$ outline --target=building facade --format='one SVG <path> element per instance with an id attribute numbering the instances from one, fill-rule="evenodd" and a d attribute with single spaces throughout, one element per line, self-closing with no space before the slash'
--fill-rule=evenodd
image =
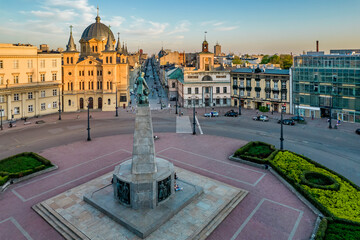
<path id="1" fill-rule="evenodd" d="M 319 52 L 295 57 L 292 70 L 293 96 L 294 105 L 293 109 L 293 113 L 308 117 L 329 117 L 331 112 L 332 118 L 352 122 L 360 122 L 360 54 L 326 54 Z M 351 53 L 353 50 L 349 50 Z"/>
<path id="2" fill-rule="evenodd" d="M 60 96 L 60 89 L 62 80 L 61 69 L 61 54 L 56 52 L 38 52 L 37 47 L 28 44 L 24 45 L 18 44 L 0 44 L 0 117 L 2 113 L 3 118 L 8 120 L 32 117 L 55 113 L 59 110 Z"/>
<path id="3" fill-rule="evenodd" d="M 183 78 L 178 85 L 184 89 L 178 90 L 179 95 L 179 99 L 181 99 L 182 106 L 187 107 L 192 107 L 193 105 L 201 107 L 223 107 L 230 106 L 230 72 L 221 68 L 214 68 L 214 54 L 209 52 L 206 38 L 202 44 L 202 52 L 197 54 L 197 64 L 196 68 L 185 67 L 183 71 Z"/>
<path id="4" fill-rule="evenodd" d="M 281 112 L 281 105 L 286 109 L 286 113 L 290 113 L 290 83 L 289 70 L 271 69 L 262 69 L 238 68 L 230 71 L 231 79 L 231 106 L 235 107 L 239 107 L 239 99 L 242 107 L 248 109 L 259 109 L 260 106 L 267 107 L 270 111 Z"/>
<path id="5" fill-rule="evenodd" d="M 100 22 L 99 15 L 95 18 L 96 22 L 88 26 L 82 34 L 80 41 L 80 52 L 78 52 L 71 32 L 66 51 L 63 52 L 63 91 L 64 111 L 69 112 L 90 108 L 91 109 L 100 109 L 103 111 L 114 111 L 116 106 L 121 107 L 127 107 L 129 99 L 129 68 L 127 46 L 121 46 L 119 35 L 116 47 L 114 46 L 116 41 L 112 32 L 109 27 Z"/>

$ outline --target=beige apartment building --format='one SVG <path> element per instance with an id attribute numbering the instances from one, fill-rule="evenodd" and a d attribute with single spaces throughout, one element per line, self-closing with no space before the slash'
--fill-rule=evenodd
<path id="1" fill-rule="evenodd" d="M 116 47 L 114 46 L 116 41 L 112 32 L 109 27 L 100 22 L 100 18 L 98 14 L 94 22 L 83 31 L 80 41 L 80 53 L 77 49 L 71 32 L 68 44 L 66 49 L 63 53 L 63 88 L 64 112 L 71 112 L 89 108 L 92 109 L 99 109 L 103 111 L 115 111 L 116 105 L 119 107 L 127 107 L 129 99 L 129 65 L 127 47 L 121 47 L 120 39 L 119 35 Z"/>
<path id="2" fill-rule="evenodd" d="M 289 70 L 271 69 L 264 69 L 238 68 L 230 71 L 231 79 L 231 106 L 238 107 L 239 101 L 239 93 L 240 95 L 240 103 L 243 108 L 252 109 L 257 109 L 261 106 L 267 107 L 269 111 L 280 112 L 282 104 L 286 109 L 286 113 L 290 113 L 290 86 L 291 86 L 289 74 Z"/>
<path id="3" fill-rule="evenodd" d="M 59 110 L 59 92 L 62 80 L 61 77 L 61 54 L 56 52 L 38 52 L 37 47 L 27 44 L 0 44 L 0 116 L 3 115 L 3 119 L 10 120 L 39 116 L 54 113 Z"/>

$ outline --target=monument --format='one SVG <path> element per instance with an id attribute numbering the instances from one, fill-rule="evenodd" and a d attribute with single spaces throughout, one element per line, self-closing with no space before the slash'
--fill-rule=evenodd
<path id="1" fill-rule="evenodd" d="M 175 190 L 174 167 L 172 163 L 166 160 L 156 157 L 155 152 L 151 114 L 148 100 L 148 96 L 150 92 L 144 78 L 144 72 L 140 76 L 137 80 L 137 91 L 136 91 L 138 103 L 136 112 L 132 159 L 124 162 L 115 167 L 112 181 L 113 193 L 97 194 L 97 191 L 84 196 L 84 201 L 90 204 L 143 239 L 149 235 L 193 200 L 197 196 L 201 194 L 203 190 L 201 187 L 185 182 L 179 181 L 184 190 L 175 195 Z"/>

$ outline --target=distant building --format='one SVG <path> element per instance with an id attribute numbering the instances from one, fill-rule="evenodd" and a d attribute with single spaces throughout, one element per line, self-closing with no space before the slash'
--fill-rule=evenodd
<path id="1" fill-rule="evenodd" d="M 221 55 L 221 45 L 217 42 L 215 46 L 214 47 L 214 55 L 217 56 Z"/>
<path id="2" fill-rule="evenodd" d="M 330 50 L 330 54 L 347 54 L 345 55 L 354 54 L 360 54 L 360 49 L 340 49 L 336 50 Z"/>
<path id="3" fill-rule="evenodd" d="M 4 119 L 16 119 L 32 117 L 44 115 L 58 112 L 59 108 L 59 103 L 60 89 L 62 77 L 61 72 L 61 54 L 52 52 L 42 52 L 38 53 L 37 47 L 27 44 L 0 44 L 0 115 L 2 110 Z"/>
<path id="4" fill-rule="evenodd" d="M 246 68 L 236 68 L 230 72 L 231 78 L 231 106 L 235 107 L 239 107 L 239 93 L 240 95 L 240 103 L 243 108 L 252 109 L 259 109 L 260 106 L 267 107 L 269 111 L 280 112 L 282 104 L 286 109 L 286 113 L 290 113 L 290 83 L 289 70 L 269 69 L 262 69 L 258 68 L 254 69 Z"/>
<path id="5" fill-rule="evenodd" d="M 325 54 L 319 51 L 316 55 L 313 51 L 312 53 L 294 57 L 294 64 L 292 69 L 293 97 L 294 106 L 293 109 L 294 114 L 298 114 L 308 117 L 329 117 L 331 112 L 332 118 L 339 119 L 343 121 L 356 122 L 360 122 L 360 54 L 354 54 L 350 55 L 344 54 Z M 331 50 L 332 53 L 340 51 L 347 53 L 353 52 L 353 50 Z"/>
<path id="6" fill-rule="evenodd" d="M 169 91 L 176 89 L 178 100 L 181 106 L 187 107 L 191 107 L 194 105 L 200 107 L 217 107 L 230 106 L 230 76 L 229 71 L 226 71 L 221 68 L 216 68 L 214 64 L 214 54 L 208 51 L 208 43 L 205 38 L 202 44 L 202 51 L 196 54 L 197 61 L 196 62 L 196 67 L 186 67 L 182 69 L 178 69 L 169 75 Z"/>
<path id="7" fill-rule="evenodd" d="M 162 49 L 159 54 L 160 65 L 174 64 L 178 65 L 182 65 L 184 66 L 186 61 L 185 57 L 185 53 L 180 53 L 177 51 L 171 52 L 173 51 L 167 52 L 166 52 Z"/>
<path id="8" fill-rule="evenodd" d="M 80 52 L 78 52 L 71 31 L 66 51 L 63 52 L 63 91 L 64 111 L 68 112 L 77 111 L 88 108 L 93 109 L 100 109 L 103 111 L 115 111 L 116 103 L 116 99 L 118 107 L 127 107 L 129 100 L 129 63 L 127 45 L 123 43 L 122 47 L 119 34 L 116 49 L 115 46 L 116 41 L 112 32 L 107 26 L 100 22 L 100 18 L 98 14 L 95 22 L 88 26 L 83 32 L 80 41 Z M 131 64 L 136 65 L 139 60 L 139 55 L 131 58 Z"/>

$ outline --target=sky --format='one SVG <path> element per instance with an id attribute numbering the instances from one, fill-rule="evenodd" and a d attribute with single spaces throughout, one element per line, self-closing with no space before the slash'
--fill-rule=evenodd
<path id="1" fill-rule="evenodd" d="M 81 35 L 87 26 L 95 22 L 98 6 L 102 24 L 110 25 L 115 37 L 119 31 L 121 40 L 127 42 L 129 52 L 134 52 L 141 48 L 148 54 L 158 53 L 162 47 L 175 51 L 196 52 L 201 51 L 201 44 L 204 39 L 204 32 L 207 31 L 207 39 L 210 51 L 218 41 L 224 53 L 247 54 L 299 54 L 305 51 L 315 50 L 315 43 L 318 39 L 320 43 L 320 50 L 327 52 L 332 49 L 360 48 L 360 0 L 223 0 L 184 0 L 180 1 L 142 0 L 131 1 L 117 0 L 0 0 L 0 43 L 28 43 L 38 46 L 44 43 L 49 45 L 53 49 L 60 47 L 65 48 L 69 38 L 69 26 L 72 25 L 75 42 L 78 47 Z"/>

